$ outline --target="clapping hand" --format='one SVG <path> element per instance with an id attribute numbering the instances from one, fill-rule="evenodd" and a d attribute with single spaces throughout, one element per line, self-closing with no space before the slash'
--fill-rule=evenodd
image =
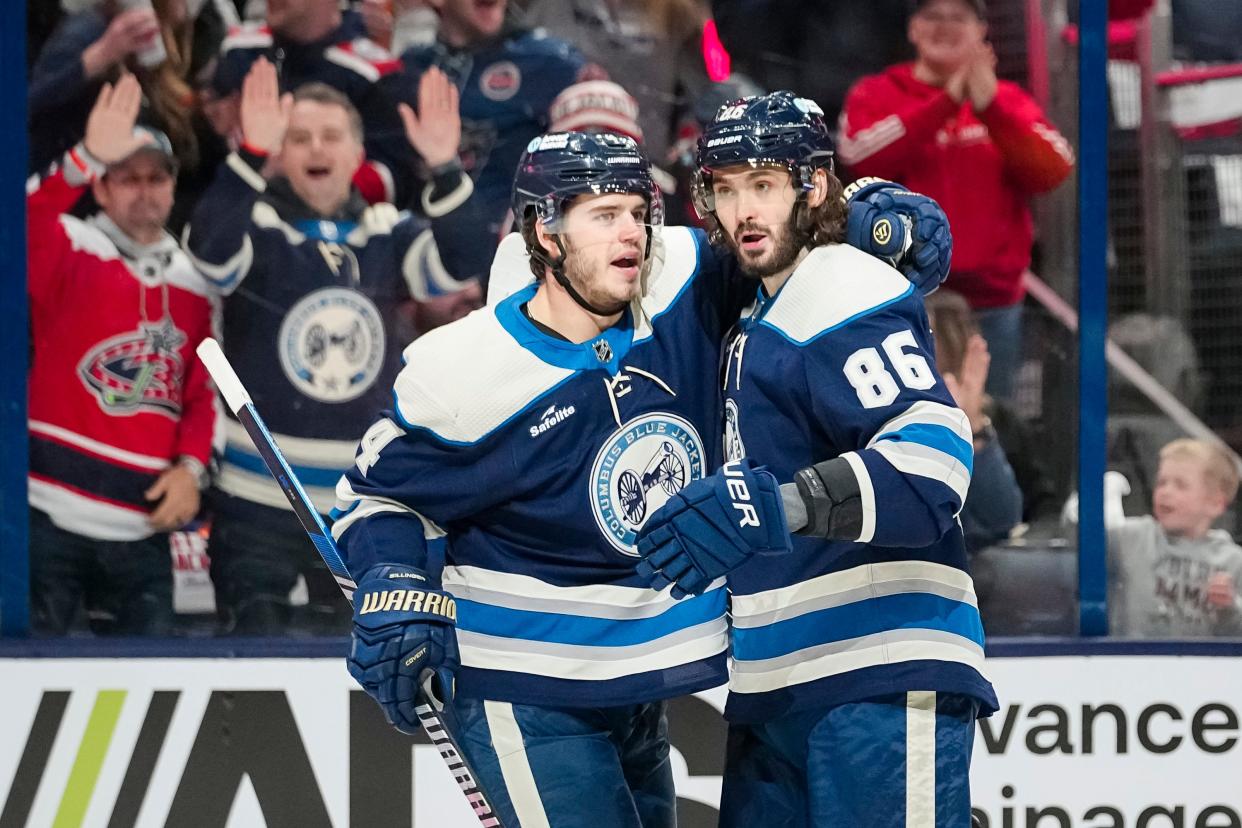
<path id="1" fill-rule="evenodd" d="M 982 336 L 976 333 L 968 339 L 960 368 L 956 374 L 946 372 L 942 375 L 946 386 L 958 406 L 967 416 L 974 434 L 979 435 L 983 430 L 987 421 L 984 411 L 987 398 L 984 390 L 990 365 L 990 357 L 986 342 Z"/>
<path id="2" fill-rule="evenodd" d="M 998 86 L 998 81 L 996 73 L 997 58 L 991 45 L 987 43 L 979 43 L 968 66 L 966 87 L 973 109 L 977 112 L 987 109 L 995 98 Z"/>
<path id="3" fill-rule="evenodd" d="M 997 58 L 991 45 L 985 42 L 976 45 L 965 62 L 949 76 L 944 85 L 945 92 L 957 103 L 969 99 L 973 109 L 978 112 L 990 106 L 996 95 L 998 84 L 996 72 Z"/>
<path id="4" fill-rule="evenodd" d="M 461 124 L 458 89 L 438 67 L 431 67 L 424 72 L 419 82 L 418 97 L 418 112 L 404 102 L 398 105 L 409 143 L 420 155 L 428 167 L 435 168 L 456 160 L 461 138 Z"/>

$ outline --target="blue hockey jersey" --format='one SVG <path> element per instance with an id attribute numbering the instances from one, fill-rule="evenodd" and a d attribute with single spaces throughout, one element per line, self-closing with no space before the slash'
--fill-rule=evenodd
<path id="1" fill-rule="evenodd" d="M 392 204 L 368 206 L 355 194 L 336 217 L 318 217 L 297 198 L 284 178 L 266 182 L 258 173 L 264 160 L 243 150 L 230 155 L 199 203 L 183 240 L 191 261 L 212 286 L 223 295 L 222 345 L 316 506 L 326 515 L 334 503 L 334 487 L 342 469 L 351 464 L 358 438 L 372 418 L 388 404 L 390 384 L 401 368 L 401 351 L 412 335 L 401 314 L 411 301 L 461 289 L 440 265 L 431 229 L 422 218 L 400 218 Z M 226 446 L 216 487 L 231 497 L 216 504 L 217 510 L 232 510 L 258 520 L 268 518 L 267 509 L 291 509 L 236 418 L 224 419 Z"/>
<path id="2" fill-rule="evenodd" d="M 505 226 L 517 162 L 530 141 L 548 129 L 548 112 L 553 100 L 566 88 L 584 77 L 588 64 L 576 48 L 565 41 L 545 36 L 541 31 L 517 29 L 482 47 L 456 49 L 441 41 L 407 50 L 401 56 L 412 95 L 423 72 L 433 65 L 443 70 L 459 89 L 462 136 L 459 154 L 464 168 L 474 180 L 474 196 L 445 220 L 456 229 L 451 233 L 436 230 L 445 260 L 459 262 L 462 273 L 486 273 Z"/>
<path id="3" fill-rule="evenodd" d="M 791 555 L 758 557 L 732 573 L 732 667 L 726 716 L 735 721 L 767 720 L 785 713 L 910 690 L 957 692 L 978 698 L 987 713 L 997 705 L 983 665 L 984 636 L 958 518 L 970 481 L 972 450 L 971 428 L 935 370 L 931 334 L 921 300 L 901 273 L 847 245 L 830 245 L 812 250 L 774 297 L 760 294 L 730 335 L 723 362 L 727 459 L 745 456 L 768 466 L 781 482 L 791 481 L 799 469 L 840 455 L 851 465 L 862 495 L 863 525 L 857 541 L 834 541 L 795 536 Z"/>
<path id="4" fill-rule="evenodd" d="M 718 261 L 700 230 L 665 228 L 642 300 L 631 305 L 619 323 L 591 341 L 575 345 L 540 331 L 521 310 L 537 290 L 534 285 L 418 340 L 406 349 L 407 364 L 395 383 L 393 410 L 364 437 L 354 465 L 340 482 L 333 531 L 355 577 L 381 561 L 424 568 L 457 598 L 461 669 L 457 675 L 459 695 L 520 703 L 573 707 L 627 704 L 678 696 L 725 682 L 726 592 L 722 578 L 699 597 L 677 602 L 635 575 L 635 532 L 675 491 L 719 466 L 719 391 L 709 379 L 718 362 L 719 342 L 740 304 L 731 303 Z"/>

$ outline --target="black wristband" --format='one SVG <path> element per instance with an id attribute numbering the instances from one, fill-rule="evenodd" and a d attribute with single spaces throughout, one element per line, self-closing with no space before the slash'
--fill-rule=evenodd
<path id="1" fill-rule="evenodd" d="M 837 540 L 857 540 L 862 531 L 862 499 L 857 479 L 848 461 L 839 457 L 803 469 L 795 474 L 794 480 L 807 511 L 808 523 L 794 534 Z"/>

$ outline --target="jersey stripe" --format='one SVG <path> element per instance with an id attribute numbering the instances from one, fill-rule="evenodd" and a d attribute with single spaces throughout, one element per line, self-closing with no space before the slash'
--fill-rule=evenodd
<path id="1" fill-rule="evenodd" d="M 833 643 L 768 661 L 733 661 L 729 691 L 736 693 L 759 693 L 779 690 L 792 686 L 871 667 L 917 661 L 939 661 L 965 664 L 985 677 L 983 649 L 961 637 L 930 630 L 901 630 L 884 632 L 864 638 Z"/>

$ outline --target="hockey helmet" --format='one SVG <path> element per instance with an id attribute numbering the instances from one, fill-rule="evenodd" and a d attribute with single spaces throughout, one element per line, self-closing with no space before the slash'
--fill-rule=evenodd
<path id="1" fill-rule="evenodd" d="M 512 204 L 513 214 L 520 225 L 532 209 L 550 233 L 559 233 L 567 202 L 578 196 L 611 193 L 632 193 L 646 198 L 649 209 L 649 225 L 662 225 L 663 207 L 660 191 L 652 179 L 650 163 L 633 138 L 609 133 L 586 133 L 568 132 L 546 134 L 531 141 L 520 159 L 515 177 Z"/>
<path id="2" fill-rule="evenodd" d="M 702 216 L 714 215 L 715 202 L 712 186 L 712 175 L 715 170 L 738 165 L 760 166 L 777 165 L 788 169 L 801 200 L 813 187 L 814 170 L 826 167 L 831 174 L 833 167 L 834 146 L 822 109 L 811 99 L 799 97 L 788 91 L 778 91 L 763 95 L 741 98 L 722 105 L 699 138 L 696 158 L 697 166 L 692 189 L 695 206 Z"/>

